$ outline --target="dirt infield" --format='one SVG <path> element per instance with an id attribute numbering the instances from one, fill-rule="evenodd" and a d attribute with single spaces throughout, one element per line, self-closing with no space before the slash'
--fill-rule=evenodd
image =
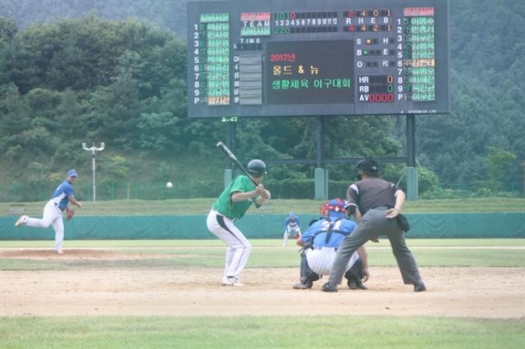
<path id="1" fill-rule="evenodd" d="M 188 316 L 288 315 L 373 315 L 492 318 L 519 318 L 525 316 L 525 268 L 421 268 L 429 291 L 421 293 L 414 293 L 411 286 L 403 286 L 397 268 L 373 268 L 367 291 L 350 290 L 342 286 L 339 292 L 327 294 L 320 291 L 323 280 L 316 282 L 312 290 L 294 290 L 290 287 L 296 280 L 299 268 L 246 268 L 243 275 L 244 287 L 225 287 L 220 285 L 220 276 L 223 270 L 212 268 L 154 268 L 104 267 L 104 262 L 162 258 L 163 254 L 147 255 L 129 255 L 90 249 L 67 250 L 65 254 L 59 256 L 48 250 L 8 250 L 0 250 L 0 258 L 7 259 L 50 260 L 58 259 L 85 263 L 88 267 L 71 270 L 32 270 L 0 271 L 0 316 L 58 316 L 97 315 L 127 315 L 150 316 L 155 315 Z"/>

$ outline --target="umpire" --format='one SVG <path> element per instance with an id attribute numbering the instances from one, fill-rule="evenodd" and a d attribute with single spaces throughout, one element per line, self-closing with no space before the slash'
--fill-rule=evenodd
<path id="1" fill-rule="evenodd" d="M 357 163 L 357 169 L 359 173 L 359 180 L 348 188 L 347 195 L 348 202 L 347 206 L 349 214 L 354 214 L 355 221 L 359 223 L 357 229 L 343 241 L 337 252 L 333 267 L 328 282 L 323 285 L 322 292 L 337 292 L 337 286 L 341 281 L 350 257 L 358 248 L 369 240 L 374 239 L 381 235 L 386 235 L 390 241 L 392 249 L 402 276 L 404 284 L 413 285 L 415 293 L 427 290 L 420 275 L 415 259 L 406 244 L 405 231 L 409 229 L 398 222 L 405 217 L 399 214 L 405 200 L 405 193 L 395 185 L 379 178 L 379 167 L 376 161 L 368 158 Z"/>

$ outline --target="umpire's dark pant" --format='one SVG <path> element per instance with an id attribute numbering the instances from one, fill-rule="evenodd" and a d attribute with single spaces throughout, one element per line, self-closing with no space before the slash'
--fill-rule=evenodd
<path id="1" fill-rule="evenodd" d="M 399 228 L 395 219 L 390 219 L 386 218 L 387 207 L 379 207 L 370 210 L 363 216 L 361 221 L 356 229 L 351 235 L 347 236 L 338 249 L 332 270 L 328 282 L 332 285 L 340 284 L 350 257 L 359 247 L 371 239 L 382 235 L 386 235 L 390 241 L 393 253 L 395 257 L 403 279 L 404 283 L 413 285 L 423 283 L 415 259 L 406 244 L 405 233 Z"/>

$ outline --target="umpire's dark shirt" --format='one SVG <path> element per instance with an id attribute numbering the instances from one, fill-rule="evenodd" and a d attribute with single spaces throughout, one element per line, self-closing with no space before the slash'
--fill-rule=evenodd
<path id="1" fill-rule="evenodd" d="M 395 194 L 399 189 L 397 186 L 380 178 L 369 177 L 361 180 L 349 186 L 347 193 L 347 200 L 349 205 L 354 205 L 358 207 L 363 216 L 368 210 L 382 206 L 385 206 L 392 209 L 395 205 Z"/>

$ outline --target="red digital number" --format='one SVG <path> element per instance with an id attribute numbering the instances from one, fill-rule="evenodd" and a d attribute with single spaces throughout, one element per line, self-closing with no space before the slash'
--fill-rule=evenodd
<path id="1" fill-rule="evenodd" d="M 393 102 L 394 100 L 394 95 L 392 94 L 370 94 L 369 97 L 369 101 L 373 103 L 388 102 Z"/>

